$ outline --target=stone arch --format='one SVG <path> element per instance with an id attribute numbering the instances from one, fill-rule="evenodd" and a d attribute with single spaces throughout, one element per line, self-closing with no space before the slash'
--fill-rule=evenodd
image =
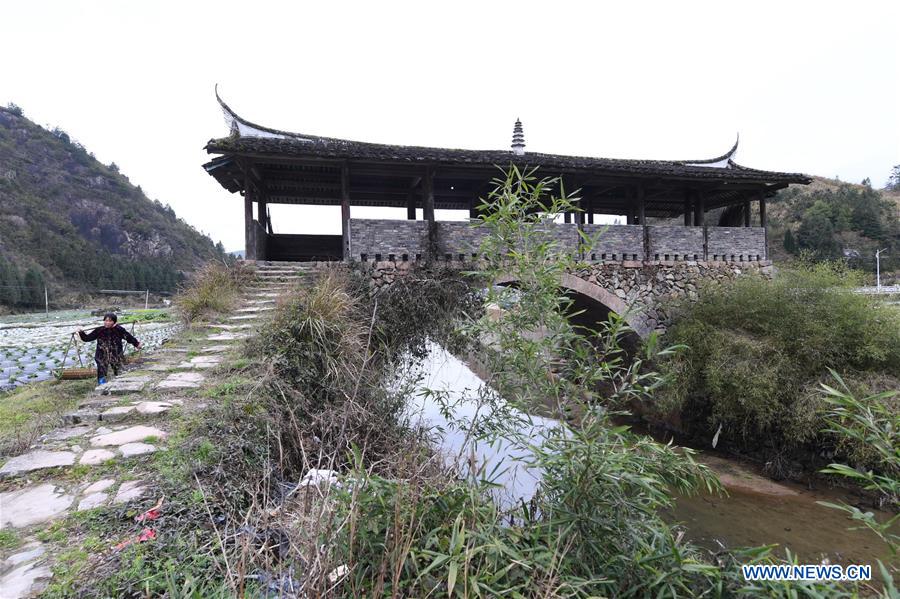
<path id="1" fill-rule="evenodd" d="M 559 284 L 561 288 L 581 295 L 603 306 L 609 310 L 623 316 L 628 325 L 643 339 L 647 337 L 653 329 L 648 325 L 640 312 L 633 309 L 621 298 L 601 286 L 583 279 L 570 273 L 563 273 L 560 278 Z M 503 275 L 493 282 L 498 285 L 505 285 L 517 282 L 517 278 L 511 275 Z"/>

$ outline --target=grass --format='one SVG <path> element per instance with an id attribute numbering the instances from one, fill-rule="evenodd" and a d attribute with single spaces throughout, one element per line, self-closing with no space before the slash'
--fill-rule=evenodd
<path id="1" fill-rule="evenodd" d="M 0 394 L 0 454 L 7 455 L 16 454 L 27 448 L 37 436 L 59 426 L 63 415 L 77 407 L 78 403 L 96 385 L 94 380 L 57 381 L 53 380 L 23 386 L 9 392 Z"/>

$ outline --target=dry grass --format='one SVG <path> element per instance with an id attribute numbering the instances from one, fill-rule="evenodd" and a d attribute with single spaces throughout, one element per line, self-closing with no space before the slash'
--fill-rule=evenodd
<path id="1" fill-rule="evenodd" d="M 208 318 L 231 310 L 241 290 L 254 276 L 252 271 L 242 261 L 230 265 L 222 262 L 209 262 L 192 275 L 187 286 L 181 290 L 175 301 L 186 324 L 190 325 L 194 321 Z"/>

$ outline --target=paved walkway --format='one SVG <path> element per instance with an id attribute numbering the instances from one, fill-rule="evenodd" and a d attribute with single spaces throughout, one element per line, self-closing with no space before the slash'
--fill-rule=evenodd
<path id="1" fill-rule="evenodd" d="M 172 410 L 189 410 L 202 408 L 202 390 L 208 383 L 206 375 L 226 360 L 227 353 L 247 339 L 275 307 L 278 295 L 297 282 L 297 273 L 289 267 L 260 265 L 256 282 L 249 287 L 233 314 L 223 316 L 219 322 L 191 330 L 191 338 L 201 333 L 199 341 L 176 340 L 158 350 L 114 380 L 95 389 L 64 420 L 59 428 L 43 436 L 25 452 L 1 462 L 0 471 L 0 530 L 12 530 L 21 542 L 0 561 L 0 599 L 27 597 L 40 593 L 50 583 L 55 547 L 37 540 L 38 531 L 76 512 L 132 504 L 138 513 L 151 508 L 157 501 L 146 457 L 164 448 L 174 429 Z M 130 459 L 127 480 L 107 473 L 124 471 L 108 466 Z"/>

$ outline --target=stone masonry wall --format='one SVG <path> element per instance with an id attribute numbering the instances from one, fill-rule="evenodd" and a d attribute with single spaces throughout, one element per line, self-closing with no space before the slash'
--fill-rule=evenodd
<path id="1" fill-rule="evenodd" d="M 611 263 L 583 263 L 570 274 L 589 284 L 586 291 L 591 292 L 592 285 L 613 296 L 603 303 L 615 311 L 633 311 L 632 326 L 643 332 L 654 330 L 664 331 L 671 322 L 674 307 L 679 300 L 692 301 L 698 299 L 702 286 L 719 284 L 749 273 L 771 277 L 771 267 L 763 263 L 740 264 L 729 262 L 670 262 L 648 263 L 626 261 Z M 379 289 L 421 267 L 407 262 L 393 262 L 383 261 L 368 263 L 360 266 L 370 275 L 370 288 Z M 467 264 L 451 262 L 441 264 L 453 268 L 472 268 L 472 263 Z M 603 293 L 596 293 L 594 299 L 598 298 Z"/>
<path id="2" fill-rule="evenodd" d="M 765 230 L 760 227 L 708 227 L 708 242 L 707 259 L 713 261 L 744 261 L 761 260 L 765 258 Z"/>
<path id="3" fill-rule="evenodd" d="M 591 263 L 622 262 L 751 262 L 765 260 L 765 231 L 758 227 L 705 227 L 618 225 L 583 225 L 584 232 L 591 237 L 597 236 L 596 242 L 582 255 L 578 255 L 580 240 L 577 224 L 548 223 L 540 226 L 542 232 L 554 240 L 559 251 Z M 350 219 L 350 256 L 353 261 L 378 261 L 385 260 L 414 261 L 424 258 L 428 251 L 428 225 L 426 221 L 362 219 Z M 435 225 L 436 235 L 435 258 L 440 261 L 457 261 L 470 262 L 477 257 L 485 231 L 470 221 L 437 221 Z"/>
<path id="4" fill-rule="evenodd" d="M 662 260 L 666 261 L 671 260 L 694 261 L 703 260 L 704 230 L 700 227 L 668 226 L 649 226 L 649 259 L 656 261 Z"/>
<path id="5" fill-rule="evenodd" d="M 608 225 L 584 224 L 584 231 L 591 239 L 599 235 L 596 242 L 585 253 L 584 260 L 591 262 L 635 260 L 642 260 L 644 256 L 644 240 L 643 227 L 636 225 Z"/>
<path id="6" fill-rule="evenodd" d="M 376 219 L 351 219 L 349 224 L 350 256 L 352 261 L 389 260 L 407 261 L 413 261 L 424 258 L 428 245 L 428 223 L 424 221 Z"/>

